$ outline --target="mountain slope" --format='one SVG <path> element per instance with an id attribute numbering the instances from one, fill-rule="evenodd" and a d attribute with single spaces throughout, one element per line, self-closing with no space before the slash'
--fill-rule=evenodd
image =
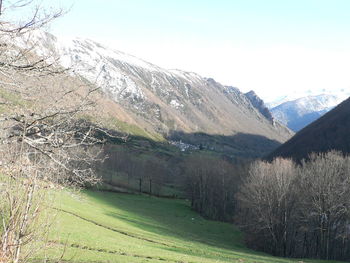
<path id="1" fill-rule="evenodd" d="M 253 145 L 260 145 L 260 152 L 273 150 L 277 146 L 291 137 L 293 133 L 281 124 L 264 116 L 259 105 L 254 103 L 244 94 L 236 88 L 224 86 L 212 79 L 202 77 L 195 73 L 178 70 L 167 70 L 130 55 L 103 46 L 95 41 L 83 39 L 76 39 L 62 42 L 52 35 L 44 32 L 38 32 L 35 36 L 35 43 L 37 55 L 44 56 L 54 55 L 63 67 L 70 69 L 72 79 L 77 76 L 91 85 L 100 87 L 100 98 L 96 101 L 98 112 L 94 115 L 94 120 L 107 122 L 115 125 L 109 125 L 118 128 L 125 127 L 124 131 L 133 135 L 136 130 L 138 135 L 158 140 L 172 140 L 172 135 L 178 132 L 189 135 L 198 133 L 213 136 L 212 143 L 203 148 L 210 150 L 218 145 L 224 150 L 229 140 L 229 148 L 238 155 L 249 146 Z M 256 152 L 254 147 L 247 150 Z"/>
<path id="2" fill-rule="evenodd" d="M 213 134 L 231 135 L 241 133 L 260 135 L 272 140 L 283 142 L 293 134 L 283 126 L 266 118 L 251 102 L 246 96 L 237 89 L 226 87 L 210 79 L 203 78 L 197 74 L 178 70 L 166 70 L 147 62 L 119 51 L 112 50 L 90 40 L 78 39 L 61 43 L 53 36 L 45 34 L 45 44 L 40 49 L 54 50 L 59 54 L 62 65 L 66 67 L 72 67 L 77 73 L 101 87 L 104 93 L 126 111 L 137 125 L 144 129 L 166 136 L 172 131 L 181 131 L 189 133 L 198 132 Z"/>
<path id="3" fill-rule="evenodd" d="M 284 157 L 290 157 L 299 160 L 306 157 L 312 152 L 326 152 L 333 149 L 341 151 L 345 153 L 350 153 L 350 97 L 335 108 L 308 126 L 303 129 L 283 145 L 276 149 L 273 153 L 269 155 L 269 159 L 279 156 Z"/>
<path id="4" fill-rule="evenodd" d="M 88 40 L 75 40 L 67 46 L 60 50 L 63 59 L 67 66 L 73 66 L 82 75 L 91 81 L 95 80 L 112 99 L 143 118 L 158 132 L 165 133 L 171 130 L 181 130 L 187 132 L 198 132 L 231 134 L 238 132 L 256 133 L 282 142 L 289 136 L 281 126 L 274 127 L 257 111 L 239 90 L 231 90 L 210 79 L 206 79 L 194 73 L 185 72 L 178 70 L 166 70 L 121 52 L 108 49 L 95 42 Z"/>
<path id="5" fill-rule="evenodd" d="M 324 114 L 333 108 L 345 99 L 345 97 L 341 95 L 331 94 L 319 94 L 321 95 L 308 96 L 284 102 L 272 108 L 271 111 L 272 115 L 279 121 L 294 131 L 298 131 L 317 119 Z"/>

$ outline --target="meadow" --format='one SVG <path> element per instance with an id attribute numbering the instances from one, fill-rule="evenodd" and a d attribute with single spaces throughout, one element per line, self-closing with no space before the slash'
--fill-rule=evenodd
<path id="1" fill-rule="evenodd" d="M 289 259 L 276 258 L 266 254 L 253 251 L 244 246 L 242 233 L 232 224 L 206 220 L 191 210 L 187 200 L 161 198 L 145 195 L 136 195 L 87 190 L 79 193 L 64 191 L 60 193 L 55 202 L 56 222 L 53 226 L 49 238 L 52 245 L 50 250 L 45 252 L 53 262 L 61 257 L 61 262 L 123 262 L 127 263 L 142 262 L 202 263 L 221 262 L 267 262 L 327 262 L 325 261 Z M 33 259 L 34 263 L 40 258 Z"/>

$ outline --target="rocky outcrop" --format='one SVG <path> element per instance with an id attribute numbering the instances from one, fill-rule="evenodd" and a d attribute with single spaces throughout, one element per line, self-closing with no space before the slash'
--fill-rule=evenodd
<path id="1" fill-rule="evenodd" d="M 259 112 L 269 120 L 272 122 L 273 122 L 273 117 L 270 111 L 266 106 L 263 100 L 259 97 L 257 95 L 254 91 L 249 91 L 251 92 L 245 93 L 245 95 L 256 109 L 258 109 Z"/>

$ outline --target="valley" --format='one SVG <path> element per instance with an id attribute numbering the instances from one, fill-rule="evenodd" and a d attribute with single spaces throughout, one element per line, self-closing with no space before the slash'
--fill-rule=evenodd
<path id="1" fill-rule="evenodd" d="M 221 32 L 228 21 L 249 16 L 231 13 L 222 22 L 214 5 L 202 2 L 203 7 L 211 7 L 209 13 L 199 19 L 192 19 L 199 9 L 193 9 L 190 16 L 182 15 L 192 4 L 179 2 L 170 9 L 164 8 L 165 0 L 155 5 L 122 9 L 133 1 L 110 1 L 106 6 L 100 2 L 76 0 L 77 4 L 84 3 L 65 31 L 80 24 L 79 31 L 91 31 L 93 37 L 71 37 L 65 34 L 56 36 L 47 31 L 50 24 L 68 13 L 62 8 L 48 8 L 49 1 L 25 0 L 13 1 L 0 1 L 0 263 L 128 263 L 147 262 L 192 263 L 307 263 L 338 263 L 350 260 L 350 93 L 345 80 L 326 82 L 331 75 L 317 73 L 314 78 L 311 71 L 328 66 L 324 61 L 315 67 L 320 57 L 288 43 L 293 52 L 286 52 L 281 34 L 270 33 L 265 37 L 280 36 L 265 47 L 261 38 L 248 44 L 240 40 L 264 35 L 264 18 L 259 20 L 251 23 L 263 27 L 252 34 L 247 30 L 236 39 L 238 25 L 244 27 L 248 20 L 230 26 L 230 34 Z M 167 33 L 175 29 L 183 19 L 187 27 L 173 33 L 171 46 L 158 46 L 161 41 L 147 47 L 147 42 L 162 35 L 157 30 L 164 24 Z M 189 70 L 171 69 L 142 59 L 142 54 L 156 61 L 172 60 L 182 45 L 186 45 L 178 59 Z M 130 49 L 145 49 L 137 57 L 117 49 L 123 42 L 123 34 L 111 34 L 123 27 L 133 39 Z M 208 40 L 197 42 L 191 54 L 191 43 L 209 34 L 203 31 L 214 29 L 206 23 L 218 23 Z M 101 21 L 113 9 L 112 29 Z M 93 3 L 93 19 L 80 16 Z M 153 32 L 139 29 L 154 20 Z M 175 39 L 188 29 L 191 37 Z M 152 18 L 143 16 L 162 9 L 162 15 L 153 13 Z M 201 75 L 190 70 L 196 63 L 199 71 Z M 96 38 L 102 31 L 108 32 L 108 36 Z M 126 23 L 113 23 L 120 18 L 127 19 Z M 347 70 L 331 69 L 334 75 Z M 177 5 L 182 7 L 175 20 Z M 236 37 L 231 44 L 224 39 Z M 256 5 L 247 7 L 250 13 Z M 232 85 L 236 81 L 242 89 Z M 261 98 L 275 98 L 266 102 Z M 131 34 L 135 27 L 139 33 Z M 143 40 L 135 41 L 139 35 Z M 313 88 L 305 89 L 311 83 Z"/>

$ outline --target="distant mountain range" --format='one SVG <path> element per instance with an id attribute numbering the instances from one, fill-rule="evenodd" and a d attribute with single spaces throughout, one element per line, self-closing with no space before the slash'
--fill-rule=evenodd
<path id="1" fill-rule="evenodd" d="M 219 140 L 223 142 L 220 147 L 240 155 L 249 150 L 257 156 L 259 151 L 255 147 L 259 145 L 261 151 L 267 152 L 272 150 L 290 138 L 294 133 L 284 126 L 274 120 L 262 101 L 253 91 L 245 95 L 238 88 L 222 85 L 211 78 L 205 78 L 195 73 L 178 70 L 167 70 L 138 58 L 110 48 L 91 40 L 79 38 L 62 42 L 52 35 L 47 33 L 39 32 L 37 36 L 37 53 L 41 55 L 56 54 L 62 66 L 72 68 L 76 74 L 81 76 L 92 84 L 100 87 L 105 97 L 109 99 L 119 110 L 111 118 L 135 127 L 139 130 L 145 131 L 145 134 L 154 134 L 170 140 L 176 139 L 186 143 L 186 138 L 192 138 L 188 143 L 193 143 L 193 136 L 180 136 L 178 135 L 203 134 L 212 136 L 212 142 L 204 145 L 209 140 L 208 136 L 195 136 L 197 145 L 209 149 L 218 148 Z"/>
<path id="2" fill-rule="evenodd" d="M 315 152 L 319 153 L 322 152 L 326 152 L 332 150 L 337 150 L 346 153 L 350 153 L 350 98 L 349 98 L 311 124 L 304 128 L 288 141 L 277 149 L 267 157 L 271 159 L 278 156 L 292 158 L 296 160 L 300 160 L 304 158 L 307 158 L 310 153 Z"/>
<path id="3" fill-rule="evenodd" d="M 300 130 L 320 117 L 340 103 L 347 97 L 345 93 L 341 95 L 323 94 L 317 95 L 304 97 L 289 101 L 284 102 L 270 109 L 273 117 L 291 129 L 296 132 Z"/>
<path id="4" fill-rule="evenodd" d="M 282 96 L 275 97 L 274 99 L 269 99 L 265 101 L 268 108 L 271 109 L 286 102 L 308 97 L 314 97 L 320 95 L 330 95 L 335 96 L 341 100 L 343 101 L 349 97 L 350 97 L 350 88 L 344 89 L 345 88 L 341 88 L 319 89 L 316 88 L 312 90 L 290 90 L 287 92 Z"/>

